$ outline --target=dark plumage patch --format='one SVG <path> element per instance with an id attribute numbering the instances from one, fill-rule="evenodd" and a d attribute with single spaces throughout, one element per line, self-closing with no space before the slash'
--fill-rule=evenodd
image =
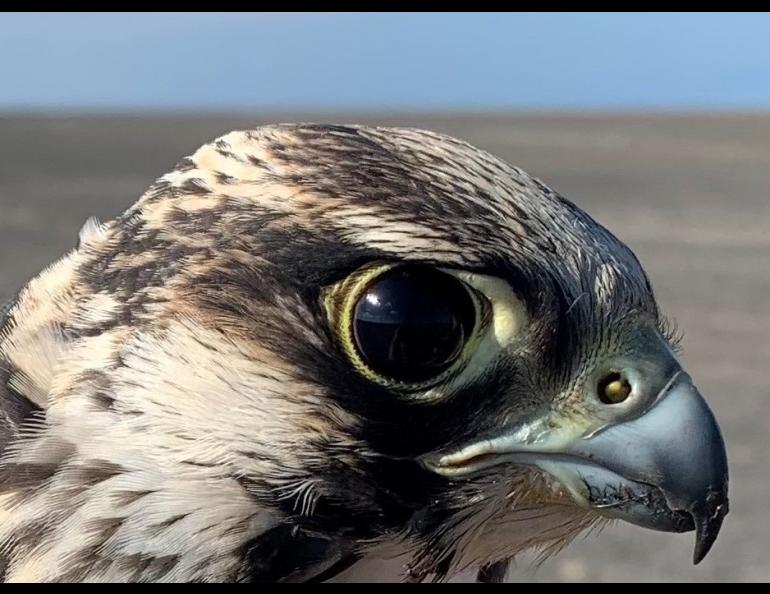
<path id="1" fill-rule="evenodd" d="M 221 172 L 216 172 L 215 175 L 217 182 L 224 185 L 231 185 L 237 183 L 237 178 L 231 176 L 225 173 Z"/>
<path id="2" fill-rule="evenodd" d="M 17 302 L 17 297 L 13 297 L 13 298 L 0 302 L 0 332 L 4 329 L 6 325 L 9 321 L 9 315 L 11 310 Z"/>
<path id="3" fill-rule="evenodd" d="M 91 401 L 93 402 L 97 409 L 101 410 L 106 411 L 114 410 L 115 397 L 109 393 L 105 391 L 100 390 L 93 393 L 90 397 Z"/>
<path id="4" fill-rule="evenodd" d="M 202 179 L 196 178 L 187 178 L 179 188 L 184 193 L 188 195 L 205 195 L 209 193 L 210 189 Z"/>
<path id="5" fill-rule="evenodd" d="M 76 468 L 71 470 L 72 477 L 75 483 L 84 487 L 92 487 L 124 472 L 124 469 L 118 465 L 104 460 L 89 460 Z"/>
<path id="6" fill-rule="evenodd" d="M 17 376 L 22 373 L 9 361 L 0 358 L 0 403 L 2 403 L 2 410 L 0 414 L 0 453 L 13 440 L 18 437 L 19 431 L 26 421 L 41 413 L 41 408 L 11 386 L 9 382 L 11 377 Z"/>
<path id="7" fill-rule="evenodd" d="M 173 516 L 169 517 L 158 523 L 155 525 L 160 529 L 165 529 L 170 527 L 187 517 L 190 515 L 186 513 L 184 514 L 177 514 Z"/>
<path id="8" fill-rule="evenodd" d="M 267 164 L 261 159 L 251 154 L 250 154 L 248 155 L 247 156 L 248 162 L 252 165 L 259 168 L 267 168 Z"/>
<path id="9" fill-rule="evenodd" d="M 37 488 L 44 482 L 49 479 L 59 470 L 60 466 L 59 462 L 50 462 L 50 463 L 10 464 L 5 464 L 0 467 L 0 492 L 21 491 Z"/>
<path id="10" fill-rule="evenodd" d="M 111 496 L 119 507 L 129 506 L 142 498 L 154 492 L 155 491 L 142 490 L 130 491 L 126 490 L 126 491 L 111 492 Z"/>
<path id="11" fill-rule="evenodd" d="M 196 168 L 195 163 L 190 157 L 185 157 L 178 162 L 174 167 L 174 170 L 182 172 L 189 171 Z"/>
<path id="12" fill-rule="evenodd" d="M 239 581 L 252 583 L 301 582 L 309 580 L 333 567 L 346 556 L 334 539 L 320 534 L 309 533 L 296 526 L 288 524 L 279 526 L 263 534 L 259 538 L 245 546 L 242 576 Z"/>

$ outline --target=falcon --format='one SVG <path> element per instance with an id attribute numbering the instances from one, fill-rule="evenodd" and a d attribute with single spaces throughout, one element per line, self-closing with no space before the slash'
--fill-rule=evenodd
<path id="1" fill-rule="evenodd" d="M 631 250 L 583 211 L 535 178 L 475 147 L 444 135 L 412 129 L 292 124 L 229 133 L 183 159 L 119 217 L 105 224 L 89 219 L 75 248 L 29 282 L 2 314 L 0 337 L 0 565 L 3 581 L 319 582 L 343 576 L 366 563 L 399 559 L 393 580 L 444 581 L 472 569 L 481 581 L 502 581 L 509 560 L 527 549 L 548 557 L 580 534 L 617 519 L 660 531 L 695 531 L 694 562 L 700 562 L 715 541 L 728 507 L 728 472 L 724 445 L 716 420 L 677 356 L 677 340 L 658 307 L 648 278 Z"/>

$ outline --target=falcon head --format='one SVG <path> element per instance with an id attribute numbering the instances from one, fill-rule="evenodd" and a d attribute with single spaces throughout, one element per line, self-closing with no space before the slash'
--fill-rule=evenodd
<path id="1" fill-rule="evenodd" d="M 0 335 L 0 393 L 5 403 L 0 480 L 0 540 L 7 580 L 321 580 L 364 557 L 399 555 L 407 580 L 446 579 L 469 567 L 495 568 L 526 548 L 553 553 L 581 532 L 616 518 L 660 531 L 696 531 L 695 563 L 708 553 L 728 509 L 725 448 L 715 419 L 676 355 L 676 347 L 643 269 L 630 249 L 580 209 L 526 173 L 466 143 L 434 133 L 409 129 L 284 125 L 228 134 L 184 159 L 117 220 L 86 225 L 77 248 L 22 289 Z"/>

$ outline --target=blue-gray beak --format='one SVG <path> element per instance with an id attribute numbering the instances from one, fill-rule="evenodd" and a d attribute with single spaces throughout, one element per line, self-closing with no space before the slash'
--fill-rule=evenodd
<path id="1" fill-rule="evenodd" d="M 501 463 L 534 465 L 563 484 L 577 505 L 595 510 L 602 515 L 627 521 L 651 529 L 675 532 L 696 531 L 694 563 L 699 563 L 706 555 L 716 539 L 728 508 L 728 468 L 724 442 L 713 414 L 689 377 L 677 364 L 667 380 L 660 380 L 663 386 L 642 414 L 621 422 L 612 423 L 587 434 L 576 434 L 572 431 L 542 431 L 532 440 L 533 425 L 473 443 L 456 452 L 426 459 L 426 464 L 436 472 L 448 477 L 460 477 Z"/>

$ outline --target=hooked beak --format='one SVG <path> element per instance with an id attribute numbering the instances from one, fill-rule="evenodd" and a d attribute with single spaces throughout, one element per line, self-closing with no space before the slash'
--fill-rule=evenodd
<path id="1" fill-rule="evenodd" d="M 578 506 L 593 509 L 605 516 L 624 520 L 651 529 L 674 532 L 696 531 L 694 563 L 699 563 L 705 557 L 717 537 L 724 517 L 728 512 L 728 470 L 724 443 L 714 416 L 686 373 L 679 369 L 661 391 L 650 408 L 639 417 L 603 428 L 590 434 L 565 441 L 561 436 L 527 442 L 512 434 L 472 444 L 455 453 L 425 462 L 433 471 L 448 477 L 457 477 L 502 463 L 521 464 L 535 466 L 553 477 L 564 486 Z"/>

